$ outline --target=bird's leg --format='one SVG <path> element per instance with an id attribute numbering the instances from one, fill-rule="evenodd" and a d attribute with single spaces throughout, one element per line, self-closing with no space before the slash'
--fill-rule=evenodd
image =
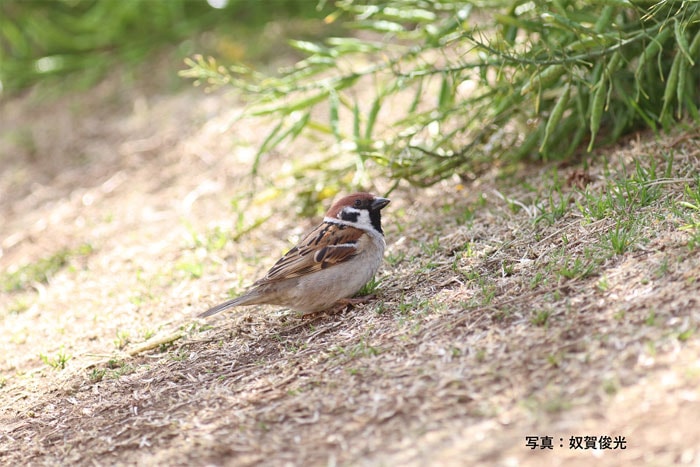
<path id="1" fill-rule="evenodd" d="M 338 300 L 334 305 L 327 309 L 319 311 L 302 314 L 301 319 L 312 319 L 320 315 L 333 315 L 344 311 L 347 307 L 365 303 L 376 298 L 376 295 L 372 294 L 363 296 L 351 298 L 346 298 Z"/>
<path id="2" fill-rule="evenodd" d="M 349 305 L 353 305 L 362 304 L 372 300 L 376 298 L 376 294 L 372 294 L 368 295 L 358 297 L 348 298 L 339 300 L 334 306 L 339 306 L 345 307 Z"/>
<path id="3" fill-rule="evenodd" d="M 335 314 L 343 311 L 352 306 L 365 303 L 372 300 L 376 298 L 376 295 L 372 294 L 371 295 L 359 296 L 361 297 L 346 298 L 338 300 L 333 306 L 325 311 L 328 314 Z"/>

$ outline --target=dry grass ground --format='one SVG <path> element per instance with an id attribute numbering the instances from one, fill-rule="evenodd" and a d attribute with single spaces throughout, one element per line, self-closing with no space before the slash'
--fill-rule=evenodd
<path id="1" fill-rule="evenodd" d="M 246 176 L 254 149 L 264 135 L 259 122 L 239 122 L 229 128 L 239 104 L 227 95 L 206 96 L 194 90 L 169 96 L 153 90 L 127 91 L 114 79 L 85 94 L 43 101 L 36 93 L 3 102 L 0 118 L 0 223 L 2 291 L 0 298 L 0 463 L 7 465 L 245 465 L 261 463 L 273 465 L 541 465 L 700 464 L 700 341 L 696 335 L 700 318 L 700 186 L 700 137 L 689 129 L 659 140 L 645 134 L 577 164 L 521 167 L 514 177 L 496 170 L 467 185 L 455 179 L 426 190 L 398 188 L 384 214 L 388 249 L 375 302 L 335 315 L 305 321 L 277 308 L 249 307 L 201 323 L 192 316 L 252 281 L 317 220 L 297 217 L 298 201 L 284 188 L 299 189 L 288 153 L 268 157 L 261 170 L 269 175 L 255 182 Z M 624 437 L 626 449 L 570 449 L 570 437 Z M 526 447 L 527 437 L 552 437 L 552 450 Z M 316 156 L 313 146 L 302 142 L 288 152 Z M 372 189 L 382 193 L 389 181 L 378 179 Z M 252 200 L 240 195 L 255 190 Z"/>

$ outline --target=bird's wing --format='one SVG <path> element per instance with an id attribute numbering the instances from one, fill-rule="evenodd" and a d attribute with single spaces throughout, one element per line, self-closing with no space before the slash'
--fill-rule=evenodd
<path id="1" fill-rule="evenodd" d="M 328 222 L 323 222 L 281 258 L 277 262 L 268 272 L 265 276 L 253 285 L 259 285 L 283 280 L 309 274 L 349 260 L 358 253 L 358 241 L 365 233 L 360 229 L 347 225 Z"/>

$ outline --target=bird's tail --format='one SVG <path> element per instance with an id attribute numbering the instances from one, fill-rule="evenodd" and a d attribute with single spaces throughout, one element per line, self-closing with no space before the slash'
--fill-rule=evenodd
<path id="1" fill-rule="evenodd" d="M 208 309 L 208 310 L 198 315 L 199 318 L 203 318 L 207 317 L 236 306 L 248 304 L 249 298 L 246 294 L 242 296 L 238 297 L 227 301 Z"/>

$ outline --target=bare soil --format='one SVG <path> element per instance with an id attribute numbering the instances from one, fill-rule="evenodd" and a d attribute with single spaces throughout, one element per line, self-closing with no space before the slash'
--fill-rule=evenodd
<path id="1" fill-rule="evenodd" d="M 203 322 L 195 315 L 250 283 L 319 219 L 298 216 L 300 186 L 314 181 L 294 178 L 289 167 L 306 157 L 319 157 L 316 146 L 305 140 L 263 160 L 260 180 L 248 176 L 253 154 L 273 122 L 235 121 L 240 105 L 232 95 L 141 88 L 114 78 L 89 91 L 48 98 L 38 91 L 0 103 L 0 268 L 7 283 L 12 273 L 63 252 L 65 259 L 46 281 L 34 280 L 0 295 L 0 459 L 2 465 L 591 465 L 700 465 L 700 339 L 700 257 L 690 243 L 695 231 L 682 229 L 694 212 L 680 207 L 686 185 L 695 190 L 700 162 L 700 138 L 691 128 L 660 139 L 644 134 L 572 165 L 530 165 L 505 178 L 499 167 L 468 184 L 456 177 L 425 190 L 399 186 L 384 213 L 388 250 L 376 301 L 335 315 L 306 320 L 274 307 L 247 307 Z M 585 203 L 585 192 L 615 194 L 609 181 L 635 173 L 635 161 L 658 166 L 657 198 L 645 205 L 630 203 L 629 214 L 640 220 L 625 251 L 616 255 L 609 246 L 617 215 L 589 220 L 576 205 Z M 616 449 L 572 449 L 571 437 L 625 437 Z M 566 209 L 549 217 L 560 198 L 549 198 L 556 174 Z M 566 274 L 576 259 L 594 261 L 590 272 Z M 378 176 L 368 188 L 382 194 L 391 182 Z M 552 449 L 539 448 L 545 436 L 552 437 Z M 319 210 L 333 201 L 319 195 Z M 537 448 L 527 447 L 527 436 L 536 437 Z"/>

